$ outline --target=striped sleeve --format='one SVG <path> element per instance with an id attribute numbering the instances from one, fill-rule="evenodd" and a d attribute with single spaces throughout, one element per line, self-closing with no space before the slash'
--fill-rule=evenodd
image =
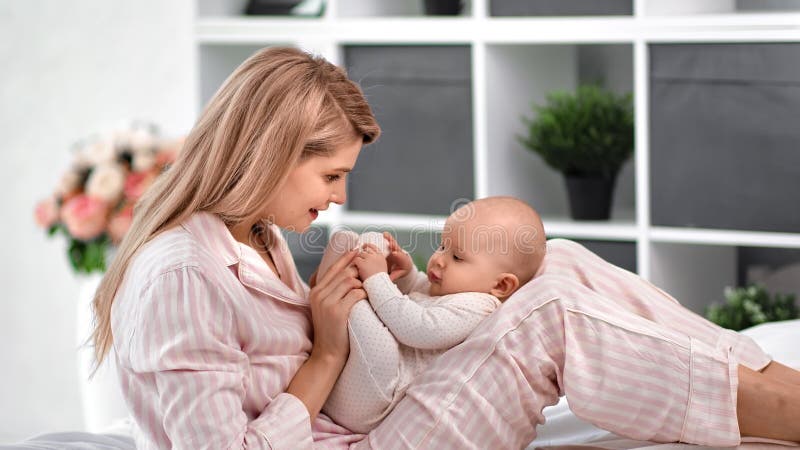
<path id="1" fill-rule="evenodd" d="M 144 413 L 136 416 L 141 420 L 154 420 L 158 417 L 164 417 L 163 429 L 173 449 L 240 449 L 312 448 L 310 420 L 307 410 L 300 400 L 289 394 L 280 394 L 271 401 L 254 420 L 249 420 L 242 407 L 245 398 L 244 377 L 247 372 L 247 357 L 237 342 L 235 317 L 223 291 L 196 267 L 182 267 L 163 274 L 148 285 L 141 296 L 130 343 L 132 370 L 155 380 L 158 393 L 151 398 L 138 398 L 136 408 Z"/>
<path id="2" fill-rule="evenodd" d="M 390 279 L 387 273 L 378 273 L 365 280 L 364 286 L 368 294 L 368 298 L 378 316 L 389 329 L 399 342 L 414 348 L 432 350 L 449 348 L 462 342 L 484 318 L 491 314 L 500 304 L 498 300 L 488 294 L 468 293 L 449 295 L 447 299 L 437 304 L 422 305 L 402 294 Z"/>

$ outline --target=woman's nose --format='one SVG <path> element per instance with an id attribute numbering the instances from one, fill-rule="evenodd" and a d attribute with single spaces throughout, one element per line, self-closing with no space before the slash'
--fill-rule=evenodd
<path id="1" fill-rule="evenodd" d="M 342 182 L 342 187 L 338 188 L 331 192 L 330 199 L 331 202 L 341 205 L 345 203 L 346 199 L 346 188 Z"/>

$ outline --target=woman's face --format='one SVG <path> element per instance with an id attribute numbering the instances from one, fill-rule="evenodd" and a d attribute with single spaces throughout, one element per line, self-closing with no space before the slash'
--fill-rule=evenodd
<path id="1" fill-rule="evenodd" d="M 342 204 L 346 201 L 346 177 L 354 166 L 362 146 L 362 137 L 358 136 L 348 143 L 340 145 L 329 156 L 312 156 L 301 162 L 292 169 L 286 182 L 279 190 L 273 200 L 266 207 L 272 222 L 284 229 L 299 232 L 305 232 L 317 217 L 318 211 L 327 209 L 331 203 Z"/>

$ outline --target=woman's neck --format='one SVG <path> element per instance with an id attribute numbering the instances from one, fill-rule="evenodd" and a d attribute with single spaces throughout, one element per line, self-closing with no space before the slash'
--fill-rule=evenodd
<path id="1" fill-rule="evenodd" d="M 251 237 L 251 231 L 254 223 L 242 222 L 237 224 L 228 226 L 229 231 L 235 240 L 246 245 L 251 246 L 252 242 Z"/>
<path id="2" fill-rule="evenodd" d="M 273 243 L 273 237 L 271 232 L 267 227 L 270 225 L 263 221 L 252 223 L 245 221 L 235 225 L 227 226 L 235 240 L 251 247 L 257 250 L 269 250 Z"/>

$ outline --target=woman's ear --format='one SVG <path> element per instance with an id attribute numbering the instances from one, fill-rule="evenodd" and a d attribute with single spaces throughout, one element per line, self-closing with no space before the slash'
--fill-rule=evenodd
<path id="1" fill-rule="evenodd" d="M 518 277 L 516 275 L 509 273 L 501 273 L 496 280 L 494 287 L 491 289 L 490 293 L 499 299 L 504 300 L 517 290 L 520 284 Z"/>

